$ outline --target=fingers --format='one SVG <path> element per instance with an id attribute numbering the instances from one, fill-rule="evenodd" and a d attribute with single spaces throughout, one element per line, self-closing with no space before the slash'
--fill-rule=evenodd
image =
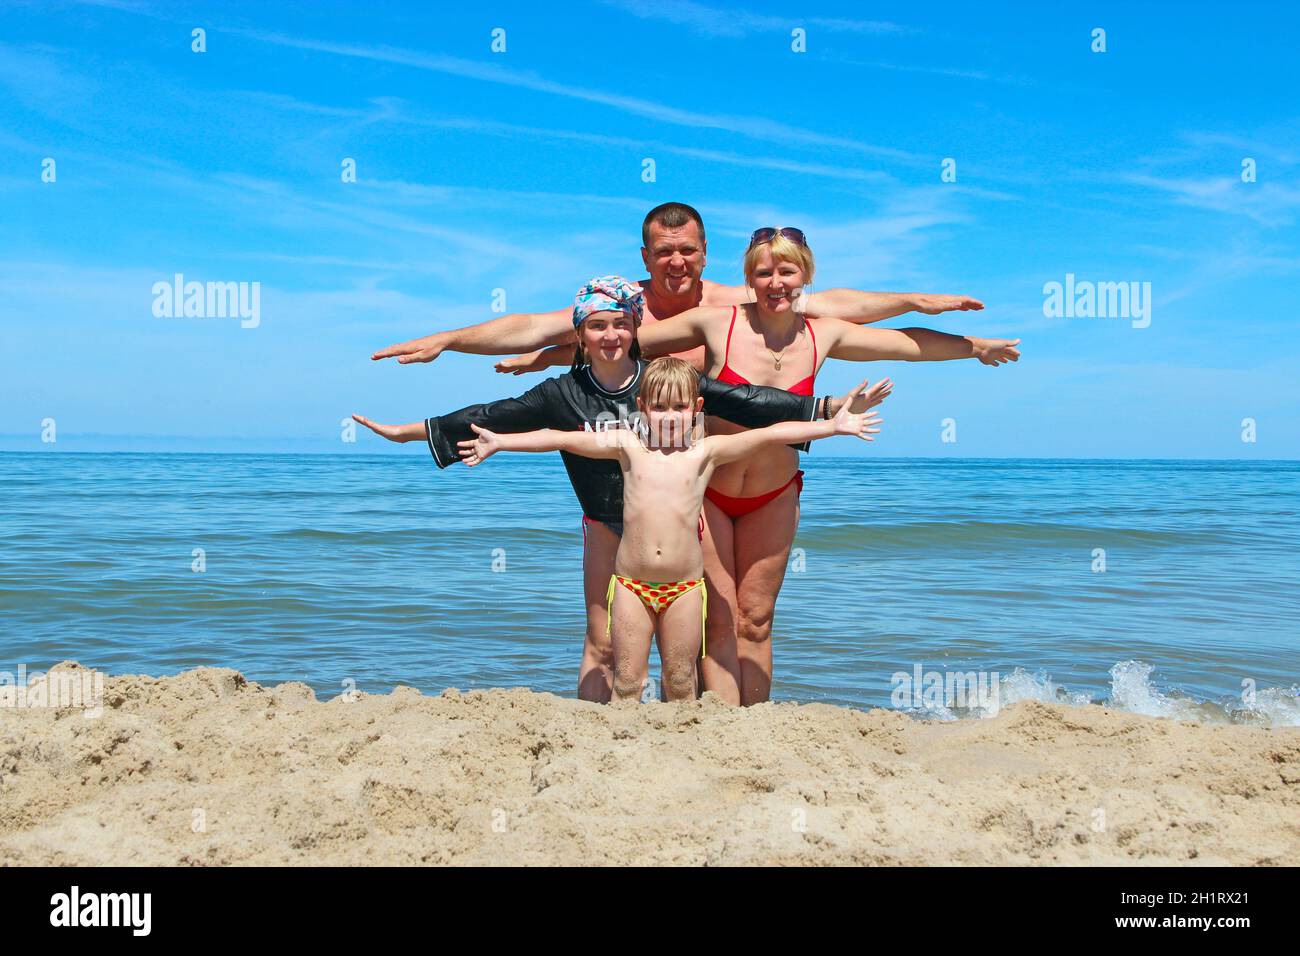
<path id="1" fill-rule="evenodd" d="M 378 350 L 372 354 L 371 359 L 378 360 L 403 354 L 407 347 L 405 343 L 394 345 Z"/>
<path id="2" fill-rule="evenodd" d="M 426 349 L 422 349 L 399 355 L 398 360 L 399 364 L 425 363 L 430 361 L 437 356 L 430 350 Z"/>

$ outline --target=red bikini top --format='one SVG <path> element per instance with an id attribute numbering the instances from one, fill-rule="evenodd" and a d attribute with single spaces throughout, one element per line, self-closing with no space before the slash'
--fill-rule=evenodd
<path id="1" fill-rule="evenodd" d="M 723 366 L 715 380 L 728 384 L 739 385 L 748 385 L 753 384 L 730 368 L 728 362 L 731 337 L 737 314 L 737 307 L 733 305 L 733 315 L 729 329 Z M 805 318 L 805 326 L 808 330 L 813 346 L 813 374 L 785 390 L 793 394 L 809 396 L 814 395 L 814 383 L 817 366 L 817 357 L 815 336 L 811 325 Z"/>

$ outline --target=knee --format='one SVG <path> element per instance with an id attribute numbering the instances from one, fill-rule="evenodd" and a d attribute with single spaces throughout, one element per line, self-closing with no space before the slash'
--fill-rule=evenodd
<path id="1" fill-rule="evenodd" d="M 694 699 L 696 688 L 696 672 L 693 662 L 684 662 L 670 661 L 665 664 L 661 675 L 664 684 L 665 696 L 671 700 Z"/>
<path id="2" fill-rule="evenodd" d="M 773 608 L 746 609 L 742 607 L 738 617 L 736 629 L 737 639 L 752 642 L 763 642 L 770 639 L 773 617 Z"/>
<path id="3" fill-rule="evenodd" d="M 644 679 L 642 675 L 625 671 L 616 670 L 613 680 L 613 693 L 615 699 L 639 699 L 644 685 Z"/>
<path id="4" fill-rule="evenodd" d="M 591 625 L 587 630 L 584 654 L 590 663 L 603 666 L 612 666 L 613 660 L 612 643 L 606 636 L 604 623 L 602 622 L 599 628 Z"/>

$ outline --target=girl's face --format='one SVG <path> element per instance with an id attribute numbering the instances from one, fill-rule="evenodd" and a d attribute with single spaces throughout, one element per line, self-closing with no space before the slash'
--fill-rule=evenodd
<path id="1" fill-rule="evenodd" d="M 638 406 L 644 418 L 649 433 L 647 444 L 651 447 L 674 448 L 690 447 L 692 430 L 703 408 L 703 397 L 698 397 L 692 401 L 680 396 L 661 394 L 647 401 L 644 397 L 638 396 Z"/>
<path id="2" fill-rule="evenodd" d="M 577 331 L 578 337 L 583 346 L 590 361 L 618 362 L 630 354 L 631 345 L 635 338 L 635 321 L 622 311 L 605 311 L 594 313 L 586 317 Z"/>
<path id="3" fill-rule="evenodd" d="M 779 313 L 792 311 L 794 300 L 801 291 L 806 282 L 803 270 L 797 263 L 773 258 L 769 247 L 760 252 L 756 261 L 751 284 L 759 308 L 770 312 Z"/>

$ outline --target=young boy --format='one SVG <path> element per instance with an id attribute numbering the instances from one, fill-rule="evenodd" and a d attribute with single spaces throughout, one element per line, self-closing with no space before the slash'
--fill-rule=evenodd
<path id="1" fill-rule="evenodd" d="M 607 632 L 611 627 L 614 662 L 613 696 L 615 700 L 639 697 L 647 675 L 651 640 L 657 634 L 666 699 L 689 699 L 695 696 L 695 658 L 705 653 L 703 627 L 707 608 L 698 525 L 704 493 L 716 466 L 744 458 L 765 444 L 796 444 L 841 433 L 872 441 L 881 420 L 871 413 L 850 415 L 847 406 L 867 387 L 865 381 L 854 389 L 834 419 L 811 422 L 785 422 L 736 434 L 696 437 L 696 423 L 703 421 L 698 372 L 683 360 L 665 356 L 648 364 L 637 401 L 640 420 L 636 428 L 601 431 L 561 431 L 548 429 L 501 435 L 472 424 L 477 438 L 459 442 L 461 458 L 471 467 L 499 451 L 564 451 L 590 458 L 618 459 L 623 475 L 623 532 L 609 586 Z M 890 390 L 888 381 L 877 383 L 865 397 L 871 408 Z"/>

